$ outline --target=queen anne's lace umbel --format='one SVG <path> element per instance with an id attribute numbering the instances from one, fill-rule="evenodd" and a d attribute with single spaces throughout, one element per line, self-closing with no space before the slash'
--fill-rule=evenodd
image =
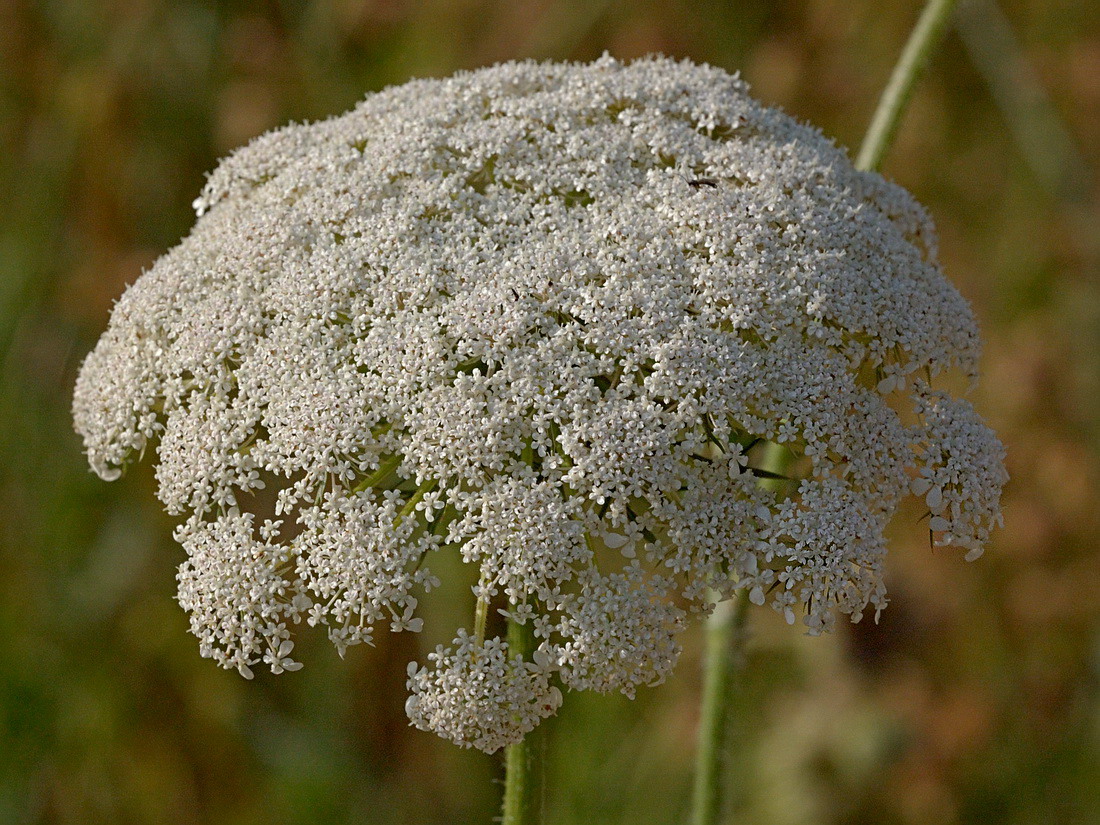
<path id="1" fill-rule="evenodd" d="M 256 663 L 290 671 L 294 624 L 324 625 L 339 648 L 369 640 L 376 625 L 418 631 L 417 602 L 435 583 L 433 556 L 457 552 L 468 565 L 481 605 L 533 624 L 539 647 L 534 662 L 515 657 L 504 641 L 465 633 L 410 672 L 408 714 L 417 725 L 489 751 L 521 737 L 561 702 L 551 676 L 569 688 L 624 691 L 662 681 L 676 662 L 684 621 L 740 588 L 815 632 L 883 605 L 883 528 L 909 492 L 925 498 L 937 540 L 978 554 L 998 521 L 1004 450 L 969 404 L 930 387 L 945 369 L 974 373 L 979 343 L 972 311 L 939 270 L 931 220 L 905 192 L 874 173 L 860 172 L 821 134 L 749 98 L 744 82 L 717 69 L 655 58 L 625 65 L 606 57 L 591 65 L 507 64 L 442 80 L 416 81 L 372 95 L 346 116 L 265 134 L 220 164 L 198 199 L 195 230 L 128 289 L 79 375 L 73 411 L 93 469 L 110 480 L 150 444 L 157 445 L 159 494 L 170 512 L 188 516 L 176 533 L 188 556 L 179 571 L 179 595 L 204 654 L 248 676 Z"/>

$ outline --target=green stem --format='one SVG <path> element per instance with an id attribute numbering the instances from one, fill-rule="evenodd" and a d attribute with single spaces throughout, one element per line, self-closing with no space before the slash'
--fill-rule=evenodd
<path id="1" fill-rule="evenodd" d="M 439 480 L 433 479 L 422 483 L 400 511 L 398 517 L 398 521 L 403 518 L 415 513 L 416 505 L 423 499 L 425 495 L 433 491 Z"/>
<path id="2" fill-rule="evenodd" d="M 478 646 L 481 646 L 485 640 L 487 622 L 489 605 L 489 601 L 487 597 L 479 596 L 475 608 L 475 621 L 474 625 L 475 633 L 475 640 Z M 488 581 L 487 577 L 483 573 L 479 582 L 479 589 L 483 588 L 487 585 Z"/>
<path id="3" fill-rule="evenodd" d="M 704 683 L 697 749 L 695 785 L 693 799 L 693 825 L 715 825 L 719 820 L 723 787 L 721 765 L 722 757 L 727 751 L 728 719 L 734 673 L 740 663 L 745 635 L 744 630 L 748 604 L 747 591 L 741 591 L 736 598 L 719 602 L 707 623 Z"/>
<path id="4" fill-rule="evenodd" d="M 877 171 L 886 152 L 894 140 L 901 116 L 911 96 L 915 84 L 922 74 L 950 19 L 958 0 L 929 0 L 922 13 L 883 92 L 855 164 L 858 169 Z"/>
<path id="5" fill-rule="evenodd" d="M 390 476 L 394 474 L 401 463 L 402 459 L 401 455 L 395 455 L 383 460 L 378 468 L 372 473 L 361 481 L 353 488 L 353 492 L 358 493 L 379 485 L 386 481 L 390 480 Z"/>
<path id="6" fill-rule="evenodd" d="M 505 750 L 505 783 L 501 821 L 502 825 L 537 825 L 542 819 L 541 780 L 542 735 L 540 727 L 531 732 L 520 742 L 507 746 Z M 510 658 L 521 654 L 526 661 L 535 647 L 533 628 L 530 622 L 522 625 L 509 618 L 507 636 Z"/>

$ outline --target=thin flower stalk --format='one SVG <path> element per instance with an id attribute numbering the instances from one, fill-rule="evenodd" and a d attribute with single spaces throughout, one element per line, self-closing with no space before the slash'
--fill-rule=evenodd
<path id="1" fill-rule="evenodd" d="M 706 624 L 705 670 L 699 727 L 693 800 L 692 825 L 714 825 L 720 820 L 724 795 L 724 761 L 729 755 L 730 710 L 736 673 L 743 664 L 746 619 L 749 605 L 746 591 L 742 591 L 736 598 L 719 602 Z"/>
<path id="2" fill-rule="evenodd" d="M 855 164 L 858 169 L 877 170 L 894 139 L 903 113 L 914 89 L 950 22 L 959 0 L 928 0 L 909 38 L 884 90 L 860 149 Z"/>
<path id="3" fill-rule="evenodd" d="M 502 806 L 501 825 L 537 825 L 542 822 L 543 752 L 544 732 L 540 729 L 505 747 L 505 783 Z M 536 648 L 534 633 L 529 623 L 521 624 L 509 618 L 507 634 L 510 649 L 518 655 L 530 656 Z"/>

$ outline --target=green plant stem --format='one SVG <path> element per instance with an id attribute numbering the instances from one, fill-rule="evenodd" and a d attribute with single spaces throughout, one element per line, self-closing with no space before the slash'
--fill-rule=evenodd
<path id="1" fill-rule="evenodd" d="M 720 769 L 723 756 L 727 751 L 729 710 L 734 674 L 742 659 L 748 601 L 747 592 L 741 591 L 736 598 L 719 602 L 707 622 L 703 696 L 698 737 L 696 768 L 693 802 L 693 825 L 713 825 L 719 821 L 722 797 L 722 773 Z"/>
<path id="2" fill-rule="evenodd" d="M 537 825 L 541 821 L 542 805 L 541 792 L 542 732 L 540 727 L 531 732 L 520 742 L 507 746 L 505 750 L 505 785 L 501 821 L 502 825 Z M 510 657 L 520 654 L 527 660 L 535 647 L 532 623 L 521 625 L 509 618 L 507 636 Z"/>
<path id="3" fill-rule="evenodd" d="M 949 22 L 958 0 L 928 0 L 883 93 L 859 152 L 855 165 L 861 170 L 877 170 L 886 152 L 892 144 L 903 112 L 911 96 L 915 84 L 920 77 Z"/>
<path id="4" fill-rule="evenodd" d="M 479 596 L 475 608 L 475 641 L 479 647 L 484 643 L 488 614 L 489 602 L 487 597 L 483 596 Z M 483 575 L 480 585 L 485 586 L 486 581 Z"/>

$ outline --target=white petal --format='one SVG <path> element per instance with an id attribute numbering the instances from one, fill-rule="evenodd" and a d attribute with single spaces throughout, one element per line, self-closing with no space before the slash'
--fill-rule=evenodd
<path id="1" fill-rule="evenodd" d="M 926 502 L 928 506 L 933 513 L 937 513 L 942 509 L 943 503 L 943 491 L 941 487 L 937 485 L 930 489 L 926 497 Z"/>

